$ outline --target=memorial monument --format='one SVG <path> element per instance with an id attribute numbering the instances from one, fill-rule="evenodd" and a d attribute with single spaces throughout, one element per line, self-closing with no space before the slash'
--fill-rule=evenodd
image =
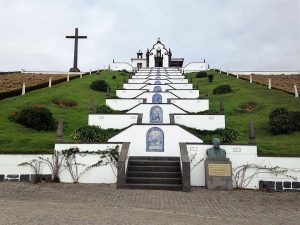
<path id="1" fill-rule="evenodd" d="M 230 162 L 228 158 L 226 158 L 226 152 L 224 149 L 220 148 L 220 139 L 216 138 L 215 137 L 212 141 L 213 147 L 206 150 L 207 158 L 205 162 L 206 187 L 209 189 L 224 190 L 231 190 L 232 188 L 232 171 L 231 160 Z"/>

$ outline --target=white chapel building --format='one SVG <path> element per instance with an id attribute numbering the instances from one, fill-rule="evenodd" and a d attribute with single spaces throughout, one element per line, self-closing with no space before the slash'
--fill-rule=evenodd
<path id="1" fill-rule="evenodd" d="M 136 71 L 142 68 L 152 68 L 156 67 L 171 68 L 178 68 L 182 69 L 187 72 L 194 72 L 206 70 L 210 67 L 204 60 L 199 62 L 193 62 L 189 63 L 184 66 L 184 58 L 173 58 L 171 49 L 166 47 L 158 37 L 157 43 L 156 41 L 151 48 L 147 48 L 145 55 L 141 50 L 138 50 L 136 58 L 131 58 L 131 63 L 125 62 L 117 62 L 114 60 L 109 66 L 110 69 L 114 71 L 122 70 L 126 70 L 130 72 Z"/>

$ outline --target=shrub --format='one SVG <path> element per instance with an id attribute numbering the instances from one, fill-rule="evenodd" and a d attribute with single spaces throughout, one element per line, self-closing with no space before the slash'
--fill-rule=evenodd
<path id="1" fill-rule="evenodd" d="M 54 98 L 52 102 L 57 105 L 62 106 L 69 107 L 73 107 L 77 106 L 77 102 L 75 100 L 67 99 L 62 99 L 56 98 L 55 100 Z"/>
<path id="2" fill-rule="evenodd" d="M 291 116 L 293 121 L 294 126 L 294 130 L 296 131 L 300 131 L 300 112 L 291 112 Z"/>
<path id="3" fill-rule="evenodd" d="M 120 113 L 124 112 L 122 111 L 120 111 L 112 109 L 108 106 L 106 105 L 99 105 L 101 106 L 96 106 L 95 109 L 95 113 L 104 114 Z"/>
<path id="4" fill-rule="evenodd" d="M 197 130 L 199 129 L 185 127 L 186 129 L 198 137 L 203 140 L 203 142 L 207 144 L 211 144 L 213 138 L 219 138 L 223 144 L 229 144 L 239 140 L 241 137 L 240 133 L 236 130 L 232 128 L 219 129 L 213 130 L 215 131 L 203 130 Z"/>
<path id="5" fill-rule="evenodd" d="M 294 130 L 294 125 L 292 116 L 286 108 L 277 108 L 270 113 L 269 118 L 269 122 L 271 130 L 271 131 L 274 135 L 285 134 L 289 134 L 293 132 Z"/>
<path id="6" fill-rule="evenodd" d="M 38 130 L 54 130 L 56 124 L 53 116 L 51 112 L 48 108 L 40 106 L 28 106 L 24 108 L 19 112 L 16 112 L 9 118 L 16 122 L 26 127 Z"/>
<path id="7" fill-rule="evenodd" d="M 120 131 L 116 129 L 103 129 L 97 126 L 84 126 L 79 128 L 78 128 L 74 135 L 74 138 L 75 140 L 87 143 L 100 142 L 107 142 L 109 138 L 113 137 L 115 135 Z"/>
<path id="8" fill-rule="evenodd" d="M 214 76 L 213 74 L 209 74 L 208 76 L 208 80 L 211 84 L 212 80 L 213 82 Z"/>
<path id="9" fill-rule="evenodd" d="M 116 76 L 114 75 L 113 74 L 112 79 L 116 79 Z"/>
<path id="10" fill-rule="evenodd" d="M 103 92 L 108 91 L 106 90 L 110 87 L 109 86 L 104 80 L 96 80 L 92 82 L 90 86 L 90 88 L 97 91 L 101 91 Z"/>
<path id="11" fill-rule="evenodd" d="M 213 91 L 213 94 L 217 95 L 220 94 L 231 93 L 232 91 L 231 86 L 227 84 L 225 85 L 220 85 L 216 87 Z"/>
<path id="12" fill-rule="evenodd" d="M 204 71 L 199 71 L 198 73 L 197 71 L 196 78 L 202 78 L 207 77 L 207 73 Z"/>

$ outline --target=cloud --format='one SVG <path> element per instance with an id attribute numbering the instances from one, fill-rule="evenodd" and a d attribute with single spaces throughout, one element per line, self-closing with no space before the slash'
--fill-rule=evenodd
<path id="1" fill-rule="evenodd" d="M 78 26 L 80 35 L 87 35 L 89 39 L 79 40 L 79 69 L 86 70 L 107 66 L 113 58 L 117 61 L 129 61 L 139 49 L 145 50 L 151 47 L 158 37 L 172 50 L 174 57 L 185 57 L 185 63 L 206 59 L 212 66 L 242 70 L 299 70 L 300 50 L 299 42 L 300 36 L 300 1 L 296 0 L 185 0 L 100 0 L 42 0 L 0 0 L 2 12 L 0 16 L 0 27 L 1 31 L 0 40 L 0 70 L 15 70 L 23 68 L 29 70 L 68 70 L 72 65 L 74 41 L 64 37 L 74 33 L 74 28 Z"/>

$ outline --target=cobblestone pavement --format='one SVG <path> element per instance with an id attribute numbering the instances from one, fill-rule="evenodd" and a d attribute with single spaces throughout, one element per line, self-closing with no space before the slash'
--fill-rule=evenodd
<path id="1" fill-rule="evenodd" d="M 140 190 L 117 190 L 114 185 L 70 184 L 40 184 L 36 185 L 25 183 L 3 182 L 0 185 L 0 224 L 8 225 L 13 224 L 78 224 L 82 225 L 89 224 L 130 224 L 134 225 L 149 224 L 180 224 L 185 225 L 189 224 L 206 225 L 262 225 L 266 224 L 271 225 L 283 224 L 300 225 L 300 193 L 271 193 L 255 191 L 211 191 L 201 188 L 194 188 L 190 193 L 166 191 Z"/>

